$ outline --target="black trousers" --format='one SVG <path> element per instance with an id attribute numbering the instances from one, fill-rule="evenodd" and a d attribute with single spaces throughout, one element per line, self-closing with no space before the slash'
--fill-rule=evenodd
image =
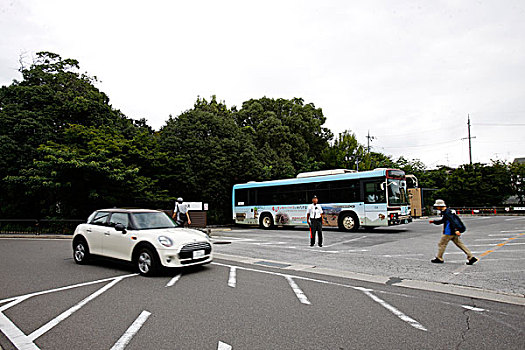
<path id="1" fill-rule="evenodd" d="M 318 244 L 321 246 L 323 242 L 322 227 L 322 219 L 310 219 L 310 245 L 315 245 L 316 235 L 317 233 L 318 239 Z"/>

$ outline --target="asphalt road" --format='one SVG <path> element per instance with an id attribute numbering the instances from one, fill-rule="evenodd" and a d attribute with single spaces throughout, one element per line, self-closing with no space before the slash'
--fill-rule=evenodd
<path id="1" fill-rule="evenodd" d="M 352 233 L 345 233 L 332 229 L 324 229 L 324 247 L 309 247 L 309 233 L 306 228 L 266 230 L 255 228 L 237 227 L 230 231 L 217 232 L 212 236 L 218 243 L 230 243 L 216 245 L 216 251 L 224 254 L 276 261 L 319 268 L 327 268 L 385 277 L 395 282 L 406 279 L 435 282 L 474 287 L 501 292 L 525 295 L 525 217 L 506 217 L 462 217 L 468 230 L 460 237 L 481 261 L 472 266 L 465 266 L 466 255 L 450 242 L 445 254 L 445 264 L 433 264 L 429 261 L 436 256 L 438 242 L 441 235 L 442 226 L 430 225 L 427 220 L 419 220 L 407 225 L 375 229 L 369 232 L 362 230 Z"/>
<path id="2" fill-rule="evenodd" d="M 88 266 L 77 266 L 71 258 L 70 242 L 66 240 L 27 240 L 1 239 L 0 244 L 0 331 L 0 345 L 5 349 L 185 349 L 461 349 L 524 349 L 525 306 L 521 306 L 360 281 L 343 278 L 262 266 L 257 264 L 249 265 L 218 259 L 212 264 L 199 268 L 167 271 L 159 277 L 147 278 L 136 276 L 129 265 L 106 260 L 99 260 Z"/>

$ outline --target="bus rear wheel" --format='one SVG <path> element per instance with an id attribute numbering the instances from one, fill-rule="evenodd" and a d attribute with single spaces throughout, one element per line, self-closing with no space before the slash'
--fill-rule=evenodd
<path id="1" fill-rule="evenodd" d="M 353 213 L 344 213 L 340 215 L 339 220 L 338 226 L 341 231 L 350 232 L 356 232 L 359 227 L 359 222 L 357 216 Z"/>
<path id="2" fill-rule="evenodd" d="M 270 229 L 272 229 L 274 226 L 274 222 L 273 218 L 271 214 L 265 213 L 267 214 L 263 214 L 260 218 L 260 227 L 267 230 Z"/>

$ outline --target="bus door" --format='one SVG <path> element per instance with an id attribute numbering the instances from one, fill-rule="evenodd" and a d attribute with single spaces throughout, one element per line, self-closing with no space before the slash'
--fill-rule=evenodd
<path id="1" fill-rule="evenodd" d="M 387 213 L 387 205 L 384 184 L 384 180 L 380 179 L 374 179 L 376 180 L 363 181 L 364 199 L 365 214 L 364 225 L 367 226 L 388 226 Z"/>

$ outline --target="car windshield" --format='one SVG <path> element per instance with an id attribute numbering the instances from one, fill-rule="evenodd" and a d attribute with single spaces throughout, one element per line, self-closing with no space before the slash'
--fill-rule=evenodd
<path id="1" fill-rule="evenodd" d="M 174 228 L 176 225 L 169 216 L 162 212 L 143 212 L 139 213 L 133 213 L 132 215 L 134 220 L 133 220 L 135 224 L 139 230 L 146 229 Z"/>
<path id="2" fill-rule="evenodd" d="M 406 182 L 403 180 L 392 179 L 388 179 L 388 205 L 400 205 L 407 204 L 406 187 Z"/>

